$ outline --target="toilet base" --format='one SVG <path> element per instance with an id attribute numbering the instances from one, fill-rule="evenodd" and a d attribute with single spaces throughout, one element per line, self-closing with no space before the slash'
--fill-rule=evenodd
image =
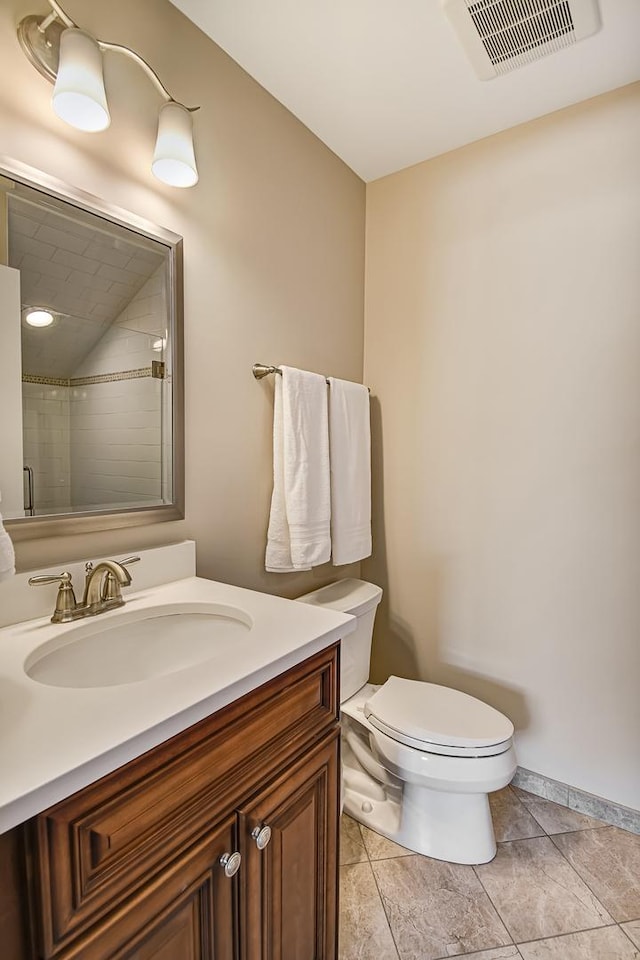
<path id="1" fill-rule="evenodd" d="M 487 794 L 452 793 L 405 783 L 401 800 L 391 798 L 377 799 L 348 787 L 344 790 L 344 811 L 354 819 L 378 833 L 414 852 L 440 860 L 463 864 L 479 864 L 491 861 L 496 855 L 496 844 Z"/>

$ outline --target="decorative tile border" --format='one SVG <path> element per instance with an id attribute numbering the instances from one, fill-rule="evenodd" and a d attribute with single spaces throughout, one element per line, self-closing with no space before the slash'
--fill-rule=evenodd
<path id="1" fill-rule="evenodd" d="M 640 834 L 640 812 L 617 803 L 598 797 L 587 792 L 518 766 L 512 784 L 535 795 L 554 802 L 573 810 L 593 817 L 636 834 Z"/>
<path id="2" fill-rule="evenodd" d="M 139 378 L 152 377 L 152 366 L 105 374 L 84 377 L 70 378 L 57 378 L 26 374 L 22 374 L 22 382 L 43 385 L 73 387 L 120 381 Z"/>
<path id="3" fill-rule="evenodd" d="M 114 373 L 74 378 L 70 380 L 70 386 L 81 386 L 134 379 L 148 377 L 152 377 L 152 368 L 150 367 L 138 368 Z"/>
<path id="4" fill-rule="evenodd" d="M 22 374 L 22 382 L 41 385 L 62 386 L 66 387 L 70 386 L 70 379 L 48 377 L 26 374 Z"/>

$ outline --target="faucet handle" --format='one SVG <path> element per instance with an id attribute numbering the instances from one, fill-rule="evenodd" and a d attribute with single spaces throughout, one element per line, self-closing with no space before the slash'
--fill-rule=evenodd
<path id="1" fill-rule="evenodd" d="M 113 573 L 108 571 L 105 577 L 101 593 L 101 600 L 106 603 L 110 603 L 114 605 L 119 605 L 122 600 L 121 593 L 121 587 Z M 140 556 L 132 556 L 115 562 L 122 567 L 127 566 L 140 560 Z"/>
<path id="2" fill-rule="evenodd" d="M 77 603 L 72 584 L 72 576 L 68 571 L 64 571 L 61 575 L 39 575 L 29 578 L 28 585 L 43 585 L 57 582 L 61 583 L 58 591 L 54 613 L 51 619 L 53 623 L 67 622 L 76 618 L 77 614 L 73 615 L 77 608 Z"/>
<path id="3" fill-rule="evenodd" d="M 71 583 L 72 575 L 67 571 L 65 571 L 58 575 L 39 575 L 30 577 L 28 581 L 29 585 L 42 585 L 59 582 L 63 585 Z"/>
<path id="4" fill-rule="evenodd" d="M 141 559 L 139 556 L 132 556 L 119 561 L 115 561 L 121 566 L 125 566 L 138 561 Z M 85 562 L 85 572 L 88 576 L 93 571 L 94 565 L 92 561 Z"/>

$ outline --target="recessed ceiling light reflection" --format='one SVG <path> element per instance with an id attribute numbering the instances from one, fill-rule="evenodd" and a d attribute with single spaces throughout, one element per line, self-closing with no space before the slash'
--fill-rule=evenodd
<path id="1" fill-rule="evenodd" d="M 54 319 L 53 315 L 49 311 L 38 309 L 27 311 L 25 317 L 26 323 L 34 327 L 44 327 L 49 326 L 53 323 Z"/>

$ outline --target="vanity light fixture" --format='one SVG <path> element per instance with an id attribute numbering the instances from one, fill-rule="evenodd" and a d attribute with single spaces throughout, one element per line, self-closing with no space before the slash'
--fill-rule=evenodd
<path id="1" fill-rule="evenodd" d="M 64 11 L 57 0 L 47 0 L 52 11 L 47 16 L 29 15 L 18 24 L 18 38 L 24 53 L 40 74 L 54 84 L 52 104 L 55 113 L 71 126 L 84 131 L 102 131 L 110 125 L 110 116 L 103 79 L 102 54 L 107 51 L 123 54 L 136 62 L 151 80 L 165 102 L 160 111 L 157 137 L 151 170 L 159 180 L 172 186 L 187 187 L 195 185 L 198 179 L 193 140 L 192 114 L 199 107 L 187 107 L 173 99 L 151 66 L 138 54 L 128 47 L 99 40 L 80 28 Z"/>
<path id="2" fill-rule="evenodd" d="M 52 98 L 52 106 L 58 117 L 72 126 L 83 131 L 94 132 L 106 129 L 111 121 L 104 85 L 101 52 L 97 42 L 88 33 L 76 28 L 66 28 L 60 36 L 59 57 L 59 65 Z"/>
<path id="3" fill-rule="evenodd" d="M 25 322 L 29 325 L 35 327 L 46 327 L 51 325 L 54 321 L 54 317 L 50 311 L 39 308 L 30 308 L 25 314 Z"/>

